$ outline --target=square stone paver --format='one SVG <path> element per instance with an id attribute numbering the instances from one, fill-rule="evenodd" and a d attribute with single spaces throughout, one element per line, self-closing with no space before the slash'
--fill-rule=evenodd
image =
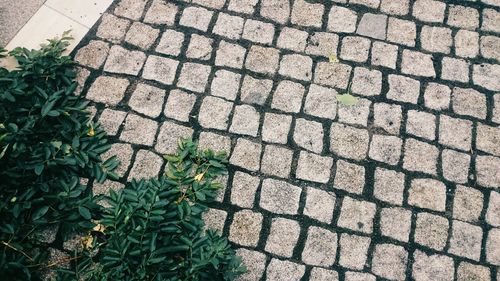
<path id="1" fill-rule="evenodd" d="M 146 79 L 158 81 L 158 82 L 169 85 L 173 84 L 179 62 L 173 59 L 156 56 L 149 56 L 145 64 L 142 76 Z"/>
<path id="2" fill-rule="evenodd" d="M 448 252 L 456 255 L 469 258 L 478 261 L 480 257 L 481 251 L 481 247 L 483 235 L 483 231 L 481 227 L 460 221 L 454 220 L 452 223 L 452 230 L 450 240 L 450 247 Z"/>
<path id="3" fill-rule="evenodd" d="M 136 144 L 140 144 L 150 146 L 154 144 L 156 132 L 158 127 L 158 123 L 150 119 L 144 118 L 134 114 L 128 114 L 125 120 L 125 124 L 122 132 L 120 136 L 120 140 Z"/>
<path id="4" fill-rule="evenodd" d="M 359 160 L 365 159 L 368 151 L 369 135 L 367 130 L 357 128 L 339 123 L 332 123 L 330 130 L 330 150 L 337 155 L 348 158 L 352 159 Z"/>
<path id="5" fill-rule="evenodd" d="M 229 116 L 232 110 L 233 106 L 233 102 L 228 102 L 220 98 L 208 96 L 203 99 L 199 112 L 198 117 L 198 121 L 202 127 L 209 128 L 213 128 L 223 130 L 227 130 L 229 120 Z"/>
<path id="6" fill-rule="evenodd" d="M 444 212 L 446 207 L 446 187 L 443 183 L 433 179 L 426 179 L 422 178 L 420 179 L 412 179 L 409 191 L 408 204 L 423 208 Z"/>
<path id="7" fill-rule="evenodd" d="M 261 167 L 261 171 L 265 174 L 277 176 L 283 178 L 288 178 L 290 174 L 293 154 L 292 150 L 280 146 L 272 145 L 266 145 L 262 159 Z"/>
<path id="8" fill-rule="evenodd" d="M 91 86 L 86 96 L 89 99 L 98 102 L 105 103 L 111 105 L 116 105 L 124 98 L 126 90 L 130 83 L 127 79 L 110 77 L 111 76 L 99 76 L 94 82 Z"/>
<path id="9" fill-rule="evenodd" d="M 304 215 L 324 223 L 330 223 L 332 219 L 334 207 L 335 207 L 336 197 L 334 193 L 310 187 L 308 187 L 306 193 L 306 201 L 304 209 Z"/>
<path id="10" fill-rule="evenodd" d="M 343 232 L 340 237 L 340 243 L 339 241 L 340 249 L 340 255 L 339 264 L 344 267 L 352 269 L 362 270 L 364 268 L 367 258 L 368 252 L 368 248 L 370 244 L 371 240 L 370 238 L 356 235 L 350 235 Z"/>
<path id="11" fill-rule="evenodd" d="M 302 254 L 302 261 L 307 264 L 328 267 L 332 265 L 335 261 L 337 249 L 337 241 L 338 237 L 337 233 L 331 231 L 323 228 L 313 226 L 308 229 L 306 242 Z"/>
<path id="12" fill-rule="evenodd" d="M 375 170 L 374 181 L 374 189 L 373 194 L 377 199 L 397 205 L 402 205 L 403 201 L 403 195 L 405 183 L 405 174 L 391 170 L 386 169 L 382 168 L 378 168 Z"/>
<path id="13" fill-rule="evenodd" d="M 251 171 L 258 171 L 260 167 L 261 149 L 261 144 L 243 138 L 239 138 L 233 151 L 229 161 L 233 165 L 238 166 Z"/>
<path id="14" fill-rule="evenodd" d="M 287 143 L 288 136 L 292 120 L 292 116 L 282 114 L 266 113 L 264 117 L 263 125 L 262 130 L 262 137 L 264 141 L 276 143 L 280 143 L 284 144 Z"/>
<path id="15" fill-rule="evenodd" d="M 296 177 L 299 179 L 322 183 L 326 183 L 329 181 L 331 170 L 333 163 L 333 159 L 330 157 L 326 157 L 304 151 L 301 151 L 298 162 L 296 170 Z"/>
<path id="16" fill-rule="evenodd" d="M 235 107 L 233 117 L 229 131 L 230 132 L 244 135 L 257 136 L 259 128 L 260 115 L 255 108 L 249 105 L 239 105 Z"/>
<path id="17" fill-rule="evenodd" d="M 372 264 L 372 272 L 377 275 L 384 278 L 392 280 L 405 280 L 405 275 L 406 267 L 408 259 L 408 252 L 401 246 L 390 244 L 377 244 L 373 255 Z"/>
<path id="18" fill-rule="evenodd" d="M 104 71 L 108 72 L 126 74 L 137 75 L 142 67 L 146 59 L 146 55 L 142 52 L 138 51 L 131 51 L 117 45 L 113 45 L 110 50 L 106 62 L 104 66 Z"/>
<path id="19" fill-rule="evenodd" d="M 256 246 L 259 239 L 261 230 L 263 217 L 260 213 L 254 212 L 250 210 L 244 209 L 234 214 L 233 220 L 231 224 L 228 236 L 229 240 L 240 245 L 247 246 Z"/>
<path id="20" fill-rule="evenodd" d="M 411 211 L 398 207 L 393 207 L 391 208 L 382 208 L 380 215 L 380 230 L 382 235 L 388 237 L 404 242 L 408 242 L 411 228 L 411 221 L 412 216 Z"/>
<path id="21" fill-rule="evenodd" d="M 296 214 L 299 207 L 299 203 L 301 192 L 301 188 L 280 180 L 269 179 L 265 179 L 262 184 L 261 196 L 260 199 L 259 206 L 264 209 L 277 214 Z"/>
<path id="22" fill-rule="evenodd" d="M 334 188 L 341 189 L 351 193 L 360 194 L 362 193 L 364 188 L 365 182 L 365 168 L 359 165 L 347 162 L 347 161 L 340 160 L 336 162 L 336 170 L 333 184 Z"/>
<path id="23" fill-rule="evenodd" d="M 152 118 L 156 118 L 161 114 L 162 108 L 164 101 L 165 95 L 165 91 L 159 88 L 142 83 L 137 85 L 128 103 L 131 108 L 136 111 Z"/>
<path id="24" fill-rule="evenodd" d="M 449 223 L 447 218 L 428 213 L 418 213 L 416 220 L 416 225 L 414 237 L 415 242 L 421 245 L 437 250 L 441 250 L 445 247 L 448 236 Z"/>
<path id="25" fill-rule="evenodd" d="M 340 216 L 337 224 L 340 227 L 346 228 L 351 230 L 369 234 L 373 232 L 373 221 L 375 214 L 376 208 L 374 203 L 370 202 L 357 200 L 350 197 L 346 197 L 343 199 L 342 206 Z"/>
<path id="26" fill-rule="evenodd" d="M 300 227 L 297 221 L 281 218 L 277 218 L 272 220 L 271 228 L 270 233 L 267 239 L 265 249 L 266 251 L 282 257 L 291 257 L 300 234 Z"/>

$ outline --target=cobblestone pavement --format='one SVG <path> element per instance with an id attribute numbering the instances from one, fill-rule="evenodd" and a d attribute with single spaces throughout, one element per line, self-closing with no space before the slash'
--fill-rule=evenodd
<path id="1" fill-rule="evenodd" d="M 109 154 L 116 154 L 123 163 L 119 170 L 122 183 L 132 178 L 156 176 L 166 164 L 160 155 L 173 152 L 179 137 L 194 137 L 202 146 L 230 151 L 231 166 L 226 188 L 206 217 L 210 225 L 222 231 L 236 246 L 249 270 L 240 280 L 496 280 L 500 274 L 500 1 L 368 0 L 308 1 L 300 0 L 211 0 L 171 1 L 122 0 L 114 3 L 79 46 L 75 58 L 81 65 L 78 78 L 84 85 L 80 88 L 93 103 L 96 116 L 116 142 Z M 338 95 L 347 92 L 359 97 L 358 104 L 349 107 L 337 102 Z M 121 183 L 112 183 L 118 189 Z"/>

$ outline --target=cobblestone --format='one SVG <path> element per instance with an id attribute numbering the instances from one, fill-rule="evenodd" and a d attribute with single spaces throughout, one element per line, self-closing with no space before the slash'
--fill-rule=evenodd
<path id="1" fill-rule="evenodd" d="M 357 200 L 349 197 L 346 197 L 343 199 L 341 211 L 338 222 L 338 226 L 360 232 L 370 234 L 373 230 L 373 221 L 375 214 L 376 208 L 374 203 L 370 202 Z"/>
<path id="2" fill-rule="evenodd" d="M 106 39 L 114 43 L 120 43 L 124 39 L 126 32 L 130 25 L 130 21 L 126 19 L 119 18 L 111 14 L 106 13 L 102 16 L 100 25 L 98 27 L 96 35 L 101 38 Z"/>
<path id="3" fill-rule="evenodd" d="M 251 171 L 258 171 L 260 167 L 261 149 L 261 144 L 259 143 L 253 142 L 247 139 L 239 138 L 230 158 L 230 164 L 241 167 L 247 169 Z"/>
<path id="4" fill-rule="evenodd" d="M 178 7 L 174 4 L 165 2 L 160 0 L 154 0 L 147 12 L 144 18 L 144 22 L 154 24 L 163 24 L 169 26 L 174 25 L 176 15 L 178 11 Z"/>
<path id="5" fill-rule="evenodd" d="M 302 253 L 302 261 L 307 264 L 326 267 L 331 266 L 335 262 L 335 258 L 337 250 L 337 241 L 338 237 L 337 233 L 318 227 L 313 226 L 308 229 L 307 235 L 307 239 L 305 243 L 304 249 Z"/>
<path id="6" fill-rule="evenodd" d="M 301 192 L 301 188 L 280 180 L 269 179 L 265 179 L 262 184 L 261 196 L 260 200 L 259 205 L 264 209 L 277 214 L 297 214 Z"/>
<path id="7" fill-rule="evenodd" d="M 145 54 L 139 51 L 130 51 L 124 48 L 117 45 L 113 45 L 110 50 L 108 57 L 104 66 L 104 71 L 108 72 L 135 75 L 137 75 L 142 67 L 146 58 Z"/>
<path id="8" fill-rule="evenodd" d="M 259 126 L 260 115 L 253 106 L 246 105 L 235 106 L 233 117 L 231 125 L 229 129 L 230 132 L 245 135 L 256 136 L 258 132 Z"/>
<path id="9" fill-rule="evenodd" d="M 167 31 L 163 32 L 162 36 L 155 50 L 160 53 L 174 56 L 178 56 L 180 54 L 182 45 L 185 39 L 185 35 L 181 32 L 179 32 L 172 30 L 165 30 Z"/>
<path id="10" fill-rule="evenodd" d="M 404 280 L 405 276 L 405 272 L 406 266 L 408 259 L 408 253 L 403 247 L 391 244 L 380 244 L 376 245 L 372 262 L 372 272 L 381 277 L 393 280 Z"/>
<path id="11" fill-rule="evenodd" d="M 291 164 L 293 155 L 293 151 L 279 146 L 271 145 L 266 145 L 262 159 L 261 170 L 264 174 L 272 175 L 284 178 L 288 178 L 290 174 L 291 168 Z"/>
<path id="12" fill-rule="evenodd" d="M 310 121 L 305 119 L 296 119 L 295 128 L 293 138 L 294 142 L 299 146 L 310 151 L 317 153 L 321 153 L 323 149 L 323 128 L 322 124 L 314 121 Z"/>
<path id="13" fill-rule="evenodd" d="M 390 208 L 382 208 L 380 215 L 380 230 L 382 235 L 388 237 L 398 240 L 402 242 L 408 242 L 411 229 L 411 215 L 412 215 L 410 211 L 399 207 L 394 207 Z"/>
<path id="14" fill-rule="evenodd" d="M 190 94 L 180 90 L 175 90 L 170 91 L 165 108 L 164 113 L 165 116 L 171 118 L 181 121 L 185 122 L 189 121 L 190 114 L 196 100 L 196 96 L 194 94 Z"/>
<path id="15" fill-rule="evenodd" d="M 173 59 L 156 56 L 149 56 L 145 64 L 142 77 L 143 76 L 145 79 L 154 80 L 164 84 L 171 85 L 174 80 L 179 62 Z"/>
<path id="16" fill-rule="evenodd" d="M 362 270 L 364 268 L 367 258 L 369 244 L 370 246 L 371 239 L 366 237 L 355 235 L 351 235 L 343 233 L 340 238 L 340 243 L 339 241 L 340 249 L 340 255 L 339 264 L 344 267 L 352 269 Z"/>
<path id="17" fill-rule="evenodd" d="M 253 211 L 244 209 L 234 214 L 233 221 L 231 225 L 228 238 L 233 242 L 243 246 L 256 246 L 259 239 L 261 230 L 263 217 L 260 213 L 253 212 Z"/>
<path id="18" fill-rule="evenodd" d="M 94 40 L 92 41 L 84 47 L 81 48 L 75 56 L 75 61 L 81 65 L 90 67 L 96 69 L 100 68 L 104 62 L 108 54 L 109 50 L 109 44 L 105 42 L 101 41 Z"/>
<path id="19" fill-rule="evenodd" d="M 454 276 L 454 262 L 450 257 L 442 255 L 428 255 L 425 253 L 417 250 L 413 255 L 414 262 L 412 268 L 413 272 L 413 276 L 416 281 L 433 280 L 453 280 Z"/>
<path id="20" fill-rule="evenodd" d="M 274 93 L 273 94 L 271 107 L 283 111 L 293 113 L 298 113 L 301 109 L 303 97 L 305 89 L 301 84 L 290 81 L 284 80 L 279 83 Z"/>
<path id="21" fill-rule="evenodd" d="M 272 220 L 271 228 L 270 233 L 267 239 L 265 249 L 266 251 L 279 256 L 286 257 L 291 257 L 296 244 L 299 237 L 300 229 L 299 223 L 293 220 L 277 218 Z"/>
<path id="22" fill-rule="evenodd" d="M 100 76 L 93 83 L 88 91 L 87 98 L 96 102 L 104 103 L 110 105 L 116 105 L 124 98 L 125 92 L 130 83 L 127 79 L 110 77 L 111 76 Z"/>
<path id="23" fill-rule="evenodd" d="M 264 119 L 262 131 L 262 137 L 264 141 L 272 142 L 277 143 L 281 143 L 283 144 L 287 142 L 289 132 L 292 120 L 292 117 L 288 115 L 270 113 L 266 113 Z"/>
<path id="24" fill-rule="evenodd" d="M 155 41 L 159 34 L 159 30 L 151 27 L 148 25 L 137 22 L 134 22 L 127 33 L 125 39 L 126 42 L 138 47 L 142 49 L 148 49 Z"/>
<path id="25" fill-rule="evenodd" d="M 147 150 L 139 150 L 136 155 L 133 167 L 132 167 L 128 176 L 128 181 L 131 181 L 133 179 L 147 179 L 152 177 L 156 177 L 159 175 L 161 167 L 163 163 L 163 159 L 156 154 Z"/>
<path id="26" fill-rule="evenodd" d="M 369 137 L 367 130 L 361 129 L 338 123 L 332 123 L 330 130 L 330 150 L 337 155 L 348 158 L 352 159 L 359 160 L 365 159 L 368 151 Z"/>
<path id="27" fill-rule="evenodd" d="M 466 257 L 478 261 L 480 257 L 482 239 L 483 233 L 482 229 L 478 226 L 459 221 L 452 221 L 452 231 L 450 239 L 450 247 L 448 251 L 456 255 Z"/>
<path id="28" fill-rule="evenodd" d="M 333 159 L 329 157 L 325 157 L 304 151 L 301 151 L 299 158 L 297 167 L 296 172 L 296 177 L 299 179 L 323 183 L 327 183 L 329 179 L 330 175 L 330 171 L 333 164 Z"/>
<path id="29" fill-rule="evenodd" d="M 448 235 L 449 222 L 446 218 L 432 214 L 428 213 L 418 213 L 416 220 L 416 226 L 414 239 L 416 243 L 437 250 L 441 250 L 445 247 Z"/>
<path id="30" fill-rule="evenodd" d="M 414 22 L 404 20 L 396 18 L 390 17 L 388 23 L 387 40 L 391 42 L 408 46 L 415 46 L 416 34 L 416 27 Z"/>
<path id="31" fill-rule="evenodd" d="M 236 205 L 245 208 L 252 208 L 254 204 L 255 196 L 260 181 L 259 178 L 246 173 L 240 172 L 236 172 L 234 175 L 233 180 L 231 196 L 231 202 Z"/>
<path id="32" fill-rule="evenodd" d="M 308 91 L 305 102 L 304 107 L 304 113 L 322 118 L 334 120 L 337 112 L 337 98 L 336 100 L 337 93 L 334 89 L 323 87 L 315 84 L 311 84 Z"/>
<path id="33" fill-rule="evenodd" d="M 365 170 L 363 166 L 353 164 L 342 160 L 338 160 L 336 164 L 336 171 L 334 179 L 334 188 L 341 189 L 351 193 L 362 194 L 365 183 Z"/>
<path id="34" fill-rule="evenodd" d="M 332 221 L 334 208 L 335 207 L 336 197 L 334 193 L 325 191 L 310 187 L 308 187 L 306 193 L 307 193 L 305 206 L 303 214 L 314 219 L 328 224 Z"/>
<path id="35" fill-rule="evenodd" d="M 400 173 L 395 171 L 382 168 L 377 168 L 375 172 L 374 195 L 377 199 L 397 205 L 402 205 L 403 201 L 403 196 L 405 181 L 405 177 L 404 173 Z"/>
<path id="36" fill-rule="evenodd" d="M 369 39 L 363 37 L 351 36 L 347 36 L 342 39 L 340 58 L 345 60 L 349 60 L 359 62 L 365 62 L 368 58 L 369 51 L 371 43 Z"/>
<path id="37" fill-rule="evenodd" d="M 162 108 L 164 101 L 165 95 L 165 91 L 159 88 L 142 83 L 137 85 L 128 103 L 131 108 L 135 111 L 143 114 L 148 116 L 152 118 L 156 118 L 161 114 Z"/>

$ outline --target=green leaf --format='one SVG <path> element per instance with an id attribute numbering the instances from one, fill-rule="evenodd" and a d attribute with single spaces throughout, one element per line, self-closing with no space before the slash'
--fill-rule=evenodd
<path id="1" fill-rule="evenodd" d="M 338 102 L 345 106 L 352 106 L 357 104 L 358 102 L 358 98 L 348 93 L 345 93 L 347 94 L 337 95 L 337 98 Z"/>
<path id="2" fill-rule="evenodd" d="M 44 168 L 44 165 L 43 164 L 39 164 L 35 166 L 34 170 L 35 174 L 39 176 L 39 174 L 40 176 Z"/>
<path id="3" fill-rule="evenodd" d="M 83 206 L 79 206 L 78 209 L 79 214 L 84 218 L 88 220 L 92 219 L 91 218 L 91 214 L 88 208 L 87 208 Z"/>
<path id="4" fill-rule="evenodd" d="M 49 208 L 48 206 L 44 206 L 38 209 L 33 213 L 32 218 L 33 220 L 37 220 L 44 216 L 47 212 Z"/>

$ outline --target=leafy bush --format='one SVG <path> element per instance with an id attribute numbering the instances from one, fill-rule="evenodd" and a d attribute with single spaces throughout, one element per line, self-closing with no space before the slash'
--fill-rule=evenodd
<path id="1" fill-rule="evenodd" d="M 73 271 L 64 270 L 61 279 L 106 280 L 232 280 L 245 271 L 239 258 L 235 256 L 226 238 L 221 237 L 218 233 L 209 230 L 205 234 L 202 213 L 208 208 L 203 204 L 213 200 L 221 185 L 213 180 L 226 171 L 227 159 L 225 153 L 215 153 L 209 150 L 198 151 L 195 143 L 188 141 L 179 143 L 179 149 L 177 155 L 167 156 L 168 164 L 165 175 L 157 179 L 134 181 L 118 192 L 112 191 L 106 202 L 111 206 L 105 210 L 98 226 L 101 231 L 87 238 L 88 244 L 87 250 L 82 253 L 76 253 L 75 258 L 76 262 Z"/>
<path id="2" fill-rule="evenodd" d="M 73 93 L 77 85 L 73 80 L 75 75 L 70 57 L 61 55 L 68 44 L 68 36 L 60 40 L 51 40 L 39 50 L 30 50 L 18 48 L 8 53 L 17 59 L 20 67 L 12 72 L 0 67 L 0 251 L 0 271 L 4 276 L 9 275 L 11 280 L 15 279 L 26 280 L 39 278 L 47 258 L 47 246 L 40 234 L 42 230 L 50 227 L 58 229 L 59 242 L 75 231 L 86 231 L 95 225 L 89 220 L 100 207 L 95 202 L 91 190 L 80 184 L 81 177 L 97 178 L 101 183 L 106 177 L 117 178 L 112 171 L 118 163 L 115 159 L 101 160 L 100 155 L 109 149 L 104 130 L 89 120 L 89 113 L 85 111 L 88 102 Z"/>

